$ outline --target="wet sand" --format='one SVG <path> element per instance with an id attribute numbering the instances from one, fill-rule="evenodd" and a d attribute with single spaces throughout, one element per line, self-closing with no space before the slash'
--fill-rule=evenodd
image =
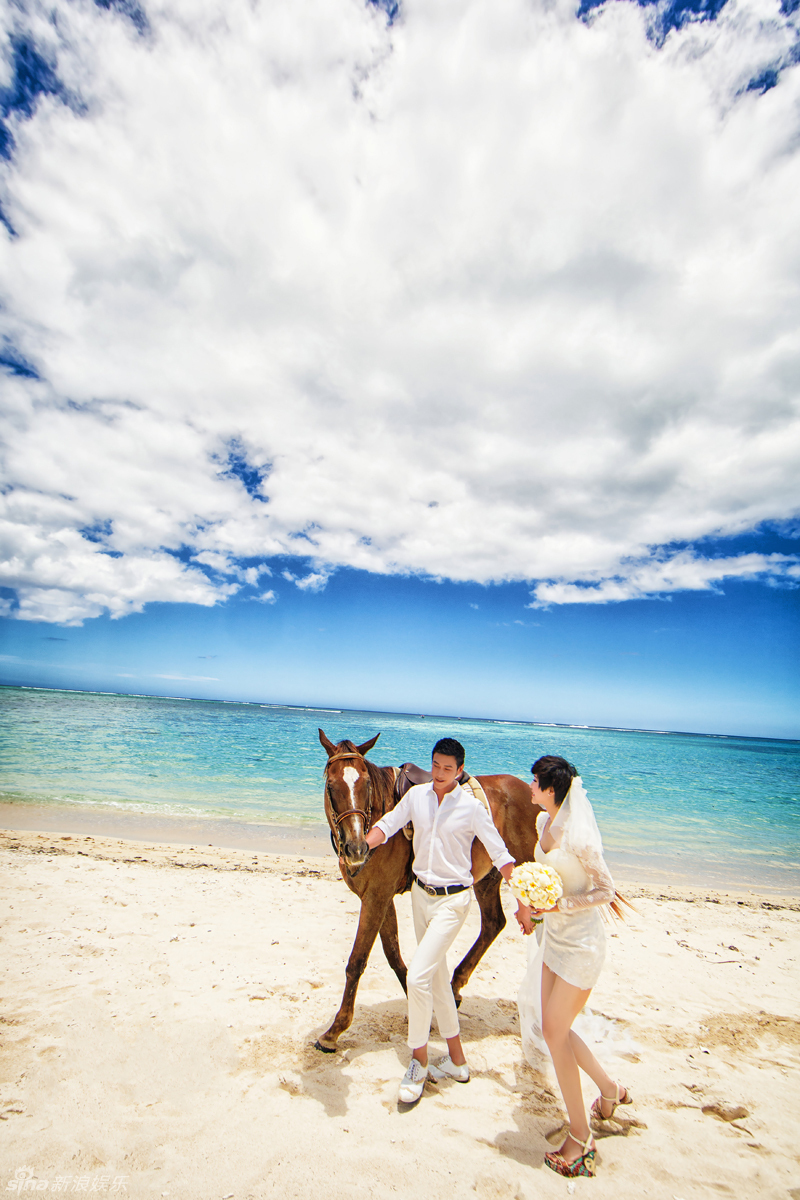
<path id="1" fill-rule="evenodd" d="M 182 846 L 194 845 L 277 854 L 326 856 L 330 849 L 330 835 L 326 824 L 281 825 L 274 823 L 251 823 L 220 818 L 190 817 L 183 813 L 177 816 L 115 809 L 104 806 L 66 805 L 0 802 L 0 828 L 12 832 L 59 831 L 65 834 L 78 835 Z"/>

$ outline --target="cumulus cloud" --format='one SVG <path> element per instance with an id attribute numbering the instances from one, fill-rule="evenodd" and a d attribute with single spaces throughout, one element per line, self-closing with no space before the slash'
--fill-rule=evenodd
<path id="1" fill-rule="evenodd" d="M 271 558 L 303 560 L 291 582 L 318 591 L 338 566 L 478 581 L 531 580 L 535 604 L 598 602 L 718 585 L 726 577 L 792 582 L 792 562 L 756 555 L 704 559 L 699 549 L 672 557 L 659 548 L 741 533 L 800 510 L 799 68 L 791 66 L 798 22 L 774 0 L 728 0 L 716 21 L 688 22 L 657 45 L 640 6 L 611 2 L 580 21 L 570 0 L 406 0 L 397 22 L 361 0 L 295 0 L 260 6 L 241 0 L 155 0 L 143 8 L 99 7 L 87 0 L 32 0 L 1 15 L 12 47 L 27 39 L 58 80 L 8 122 L 14 150 L 3 172 L 2 317 L 6 341 L 0 551 L 6 610 L 22 618 L 74 623 L 106 611 L 120 617 L 154 600 L 212 604 L 258 583 Z"/>

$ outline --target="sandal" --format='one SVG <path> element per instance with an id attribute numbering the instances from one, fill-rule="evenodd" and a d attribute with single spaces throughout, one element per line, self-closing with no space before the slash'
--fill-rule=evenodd
<path id="1" fill-rule="evenodd" d="M 633 1104 L 632 1096 L 628 1088 L 617 1083 L 615 1087 L 615 1097 L 599 1096 L 593 1103 L 590 1109 L 590 1117 L 600 1121 L 606 1121 L 611 1120 L 617 1107 Z M 611 1112 L 606 1116 L 602 1111 L 602 1101 L 612 1104 Z"/>
<path id="2" fill-rule="evenodd" d="M 582 1153 L 578 1158 L 572 1161 L 567 1161 L 562 1154 L 566 1140 L 559 1151 L 552 1151 L 545 1154 L 543 1163 L 560 1175 L 567 1178 L 574 1178 L 584 1176 L 592 1178 L 595 1174 L 595 1161 L 596 1150 L 591 1132 L 590 1132 L 586 1142 L 582 1143 L 570 1133 L 567 1135 L 581 1147 Z"/>

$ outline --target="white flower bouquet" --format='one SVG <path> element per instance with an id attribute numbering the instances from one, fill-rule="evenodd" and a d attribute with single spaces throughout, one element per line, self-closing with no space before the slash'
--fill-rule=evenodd
<path id="1" fill-rule="evenodd" d="M 554 907 L 563 893 L 562 879 L 553 868 L 544 864 L 530 862 L 514 867 L 510 880 L 511 889 L 518 900 L 532 908 L 548 910 Z"/>

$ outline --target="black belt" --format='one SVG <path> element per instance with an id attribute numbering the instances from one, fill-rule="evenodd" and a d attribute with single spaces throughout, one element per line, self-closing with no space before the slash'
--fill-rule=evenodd
<path id="1" fill-rule="evenodd" d="M 445 886 L 435 886 L 426 884 L 419 879 L 415 874 L 414 879 L 418 886 L 430 896 L 438 896 L 455 894 L 467 890 L 472 885 L 457 884 Z"/>

